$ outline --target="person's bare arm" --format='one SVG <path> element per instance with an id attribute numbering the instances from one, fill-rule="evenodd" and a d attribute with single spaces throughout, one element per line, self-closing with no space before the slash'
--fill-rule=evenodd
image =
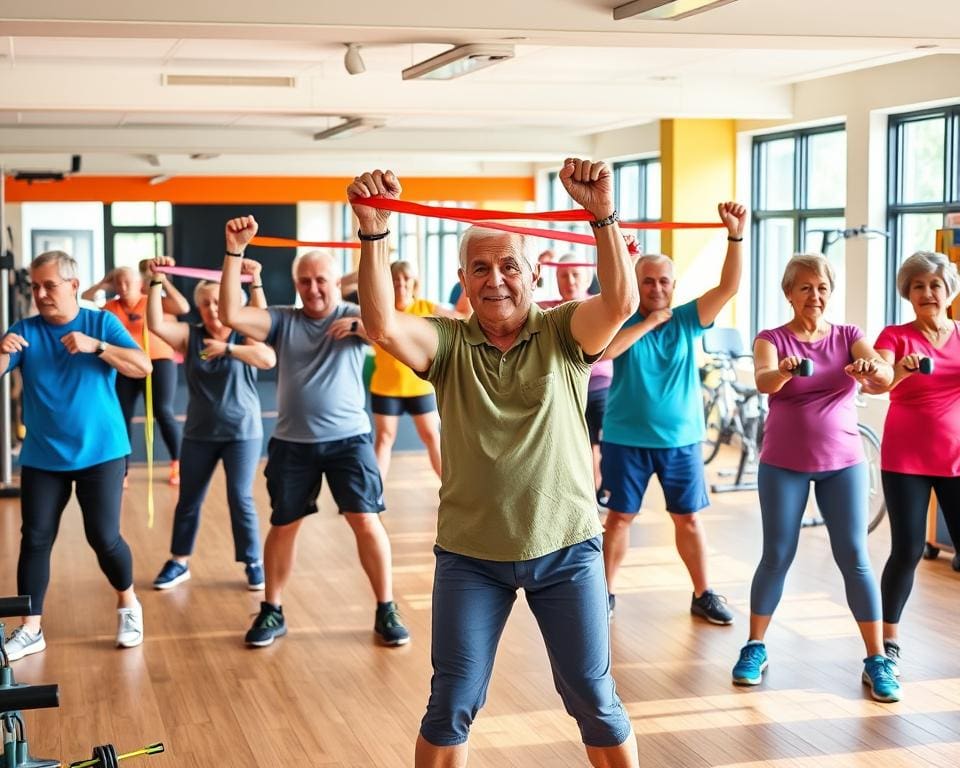
<path id="1" fill-rule="evenodd" d="M 800 358 L 793 356 L 788 356 L 782 359 L 778 359 L 778 354 L 775 346 L 769 341 L 765 339 L 757 339 L 754 344 L 754 362 L 755 380 L 758 392 L 765 394 L 772 394 L 778 392 L 794 375 L 793 371 L 800 366 Z"/>
<path id="2" fill-rule="evenodd" d="M 219 298 L 219 311 L 222 322 L 245 336 L 263 342 L 268 336 L 271 326 L 270 314 L 265 307 L 249 305 L 244 306 L 242 300 L 241 274 L 243 269 L 242 256 L 229 255 L 230 253 L 242 255 L 247 245 L 257 233 L 258 225 L 253 216 L 244 216 L 229 220 L 225 226 L 226 246 L 221 278 Z"/>
<path id="3" fill-rule="evenodd" d="M 173 283 L 165 273 L 158 273 L 158 276 L 161 281 L 162 297 L 162 309 L 165 313 L 178 316 L 188 313 L 190 309 L 188 301 Z M 174 266 L 175 262 L 171 257 L 168 266 Z M 157 278 L 151 277 L 151 282 Z"/>
<path id="4" fill-rule="evenodd" d="M 878 349 L 877 354 L 883 361 L 892 366 L 893 374 L 890 384 L 884 391 L 892 391 L 903 381 L 918 373 L 920 369 L 920 360 L 927 356 L 920 352 L 909 353 L 900 359 L 895 361 L 895 354 L 893 350 L 883 349 Z M 863 388 L 870 394 L 883 394 L 875 387 Z"/>
<path id="5" fill-rule="evenodd" d="M 424 372 L 430 368 L 439 346 L 439 336 L 433 323 L 424 318 L 396 311 L 393 286 L 389 265 L 389 251 L 386 237 L 372 241 L 361 239 L 361 252 L 358 286 L 362 319 L 367 337 L 416 372 Z M 349 199 L 370 197 L 376 195 L 398 199 L 402 190 L 399 181 L 392 171 L 381 172 L 377 170 L 356 177 L 346 190 Z M 365 206 L 360 202 L 352 202 L 353 208 L 359 222 L 361 236 L 379 235 L 387 231 L 391 212 Z"/>
<path id="6" fill-rule="evenodd" d="M 728 236 L 728 245 L 719 283 L 713 288 L 704 293 L 697 301 L 698 314 L 701 327 L 707 327 L 711 325 L 724 307 L 736 294 L 739 288 L 742 270 L 743 232 L 746 219 L 746 207 L 734 202 L 726 202 L 718 205 L 719 218 L 727 228 Z"/>
<path id="7" fill-rule="evenodd" d="M 163 283 L 159 278 L 160 273 L 155 269 L 165 266 L 172 266 L 173 258 L 161 256 L 148 262 L 147 271 L 149 276 L 147 310 L 147 325 L 149 330 L 157 335 L 177 351 L 182 354 L 186 353 L 189 334 L 188 324 L 169 319 L 164 312 L 163 302 L 160 295 L 163 288 Z"/>
<path id="8" fill-rule="evenodd" d="M 115 271 L 111 270 L 99 281 L 91 286 L 80 294 L 80 298 L 90 301 L 94 301 L 98 292 L 104 291 L 108 297 L 115 291 L 113 279 Z"/>
<path id="9" fill-rule="evenodd" d="M 104 350 L 99 354 L 100 359 L 128 378 L 144 378 L 152 372 L 152 364 L 148 356 L 139 347 L 131 348 L 106 343 Z M 60 340 L 71 354 L 95 354 L 99 350 L 101 341 L 78 331 L 74 331 L 64 335 Z"/>
<path id="10" fill-rule="evenodd" d="M 203 341 L 202 359 L 210 359 L 223 356 L 231 356 L 247 364 L 262 370 L 272 369 L 276 364 L 276 353 L 271 347 L 263 343 L 249 339 L 245 340 L 243 344 L 235 344 L 206 337 Z"/>
<path id="11" fill-rule="evenodd" d="M 672 318 L 672 309 L 664 308 L 655 311 L 638 323 L 621 329 L 606 347 L 602 359 L 609 360 L 617 358 L 644 336 Z"/>
<path id="12" fill-rule="evenodd" d="M 871 344 L 862 336 L 851 346 L 851 351 L 854 361 L 845 367 L 845 372 L 858 381 L 861 386 L 862 391 L 868 394 L 881 394 L 889 391 L 894 375 L 894 370 L 892 365 L 878 354 Z"/>

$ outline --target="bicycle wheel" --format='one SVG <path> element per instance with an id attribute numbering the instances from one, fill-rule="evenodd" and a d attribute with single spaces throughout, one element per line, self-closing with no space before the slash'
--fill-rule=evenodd
<path id="1" fill-rule="evenodd" d="M 705 437 L 702 443 L 702 454 L 704 465 L 709 464 L 716 456 L 719 450 L 723 433 L 724 415 L 725 406 L 719 391 L 702 388 L 704 400 L 705 432 Z"/>
<path id="2" fill-rule="evenodd" d="M 875 432 L 869 427 L 863 424 L 858 424 L 858 429 L 860 433 L 866 459 L 868 474 L 868 533 L 872 532 L 879 526 L 886 514 L 886 506 L 883 494 L 880 467 L 880 442 Z"/>

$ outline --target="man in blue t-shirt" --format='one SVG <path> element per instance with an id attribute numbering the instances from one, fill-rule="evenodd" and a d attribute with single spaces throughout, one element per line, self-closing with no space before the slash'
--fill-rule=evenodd
<path id="1" fill-rule="evenodd" d="M 675 284 L 672 260 L 664 255 L 645 255 L 636 264 L 641 306 L 609 345 L 604 357 L 614 359 L 614 373 L 603 423 L 601 450 L 602 488 L 609 492 L 604 541 L 604 555 L 611 616 L 614 608 L 616 576 L 629 547 L 629 527 L 639 511 L 650 476 L 656 474 L 664 492 L 667 508 L 675 526 L 676 546 L 693 582 L 692 613 L 716 624 L 731 624 L 733 617 L 723 598 L 708 587 L 705 533 L 696 513 L 708 504 L 700 444 L 704 437 L 704 422 L 695 347 L 697 340 L 738 290 L 741 272 L 742 233 L 746 216 L 745 206 L 730 202 L 718 205 L 720 218 L 728 231 L 728 246 L 719 284 L 693 301 L 670 310 Z"/>
<path id="2" fill-rule="evenodd" d="M 144 378 L 151 370 L 151 362 L 112 313 L 79 308 L 77 262 L 62 251 L 52 251 L 37 256 L 30 265 L 31 286 L 39 315 L 16 322 L 0 342 L 0 374 L 19 367 L 23 382 L 23 413 L 27 430 L 20 457 L 22 532 L 17 573 L 18 594 L 31 596 L 31 611 L 6 641 L 6 655 L 11 661 L 45 650 L 46 642 L 41 623 L 44 600 L 49 581 L 51 552 L 63 512 L 75 486 L 87 540 L 96 552 L 99 565 L 117 594 L 118 624 L 116 642 L 119 647 L 133 647 L 143 643 L 143 612 L 134 592 L 131 552 L 119 529 L 125 458 L 131 450 L 115 389 L 117 371 L 131 378 Z"/>
<path id="3" fill-rule="evenodd" d="M 366 343 L 358 306 L 341 302 L 339 263 L 329 254 L 315 250 L 295 258 L 291 271 L 303 307 L 257 307 L 241 303 L 241 268 L 243 250 L 259 229 L 251 215 L 230 220 L 226 226 L 226 251 L 220 289 L 220 320 L 249 338 L 266 342 L 277 351 L 277 425 L 269 444 L 265 473 L 272 511 L 264 552 L 265 594 L 260 611 L 244 640 L 251 647 L 265 647 L 287 632 L 281 594 L 292 573 L 297 535 L 304 518 L 317 511 L 316 501 L 324 475 L 339 510 L 355 536 L 360 560 L 377 600 L 374 630 L 384 645 L 397 646 L 409 643 L 409 634 L 401 620 L 392 592 L 391 544 L 379 515 L 384 510 L 382 482 L 373 448 L 362 375 Z"/>

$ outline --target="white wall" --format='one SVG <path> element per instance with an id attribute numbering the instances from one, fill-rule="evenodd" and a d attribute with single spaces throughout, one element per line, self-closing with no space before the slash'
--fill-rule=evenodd
<path id="1" fill-rule="evenodd" d="M 79 202 L 75 203 L 24 203 L 18 206 L 9 205 L 5 208 L 12 224 L 19 213 L 18 261 L 25 267 L 37 253 L 33 253 L 33 230 L 58 230 L 62 231 L 77 230 L 92 232 L 92 249 L 89 254 L 71 253 L 78 261 L 81 287 L 89 286 L 104 274 L 104 237 L 103 204 L 98 202 Z"/>

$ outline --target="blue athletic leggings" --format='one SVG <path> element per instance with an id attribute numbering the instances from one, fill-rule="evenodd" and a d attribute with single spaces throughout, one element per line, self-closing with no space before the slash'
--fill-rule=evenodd
<path id="1" fill-rule="evenodd" d="M 815 496 L 828 531 L 833 556 L 843 576 L 848 604 L 857 622 L 879 621 L 881 615 L 879 590 L 870 563 L 866 545 L 868 506 L 868 477 L 865 463 L 839 470 L 809 473 L 789 470 L 760 463 L 758 480 L 763 529 L 763 554 L 753 579 L 751 591 L 751 612 L 757 615 L 766 616 L 772 615 L 781 598 L 786 574 L 796 554 L 802 519 L 808 498 L 810 481 L 814 482 Z"/>

